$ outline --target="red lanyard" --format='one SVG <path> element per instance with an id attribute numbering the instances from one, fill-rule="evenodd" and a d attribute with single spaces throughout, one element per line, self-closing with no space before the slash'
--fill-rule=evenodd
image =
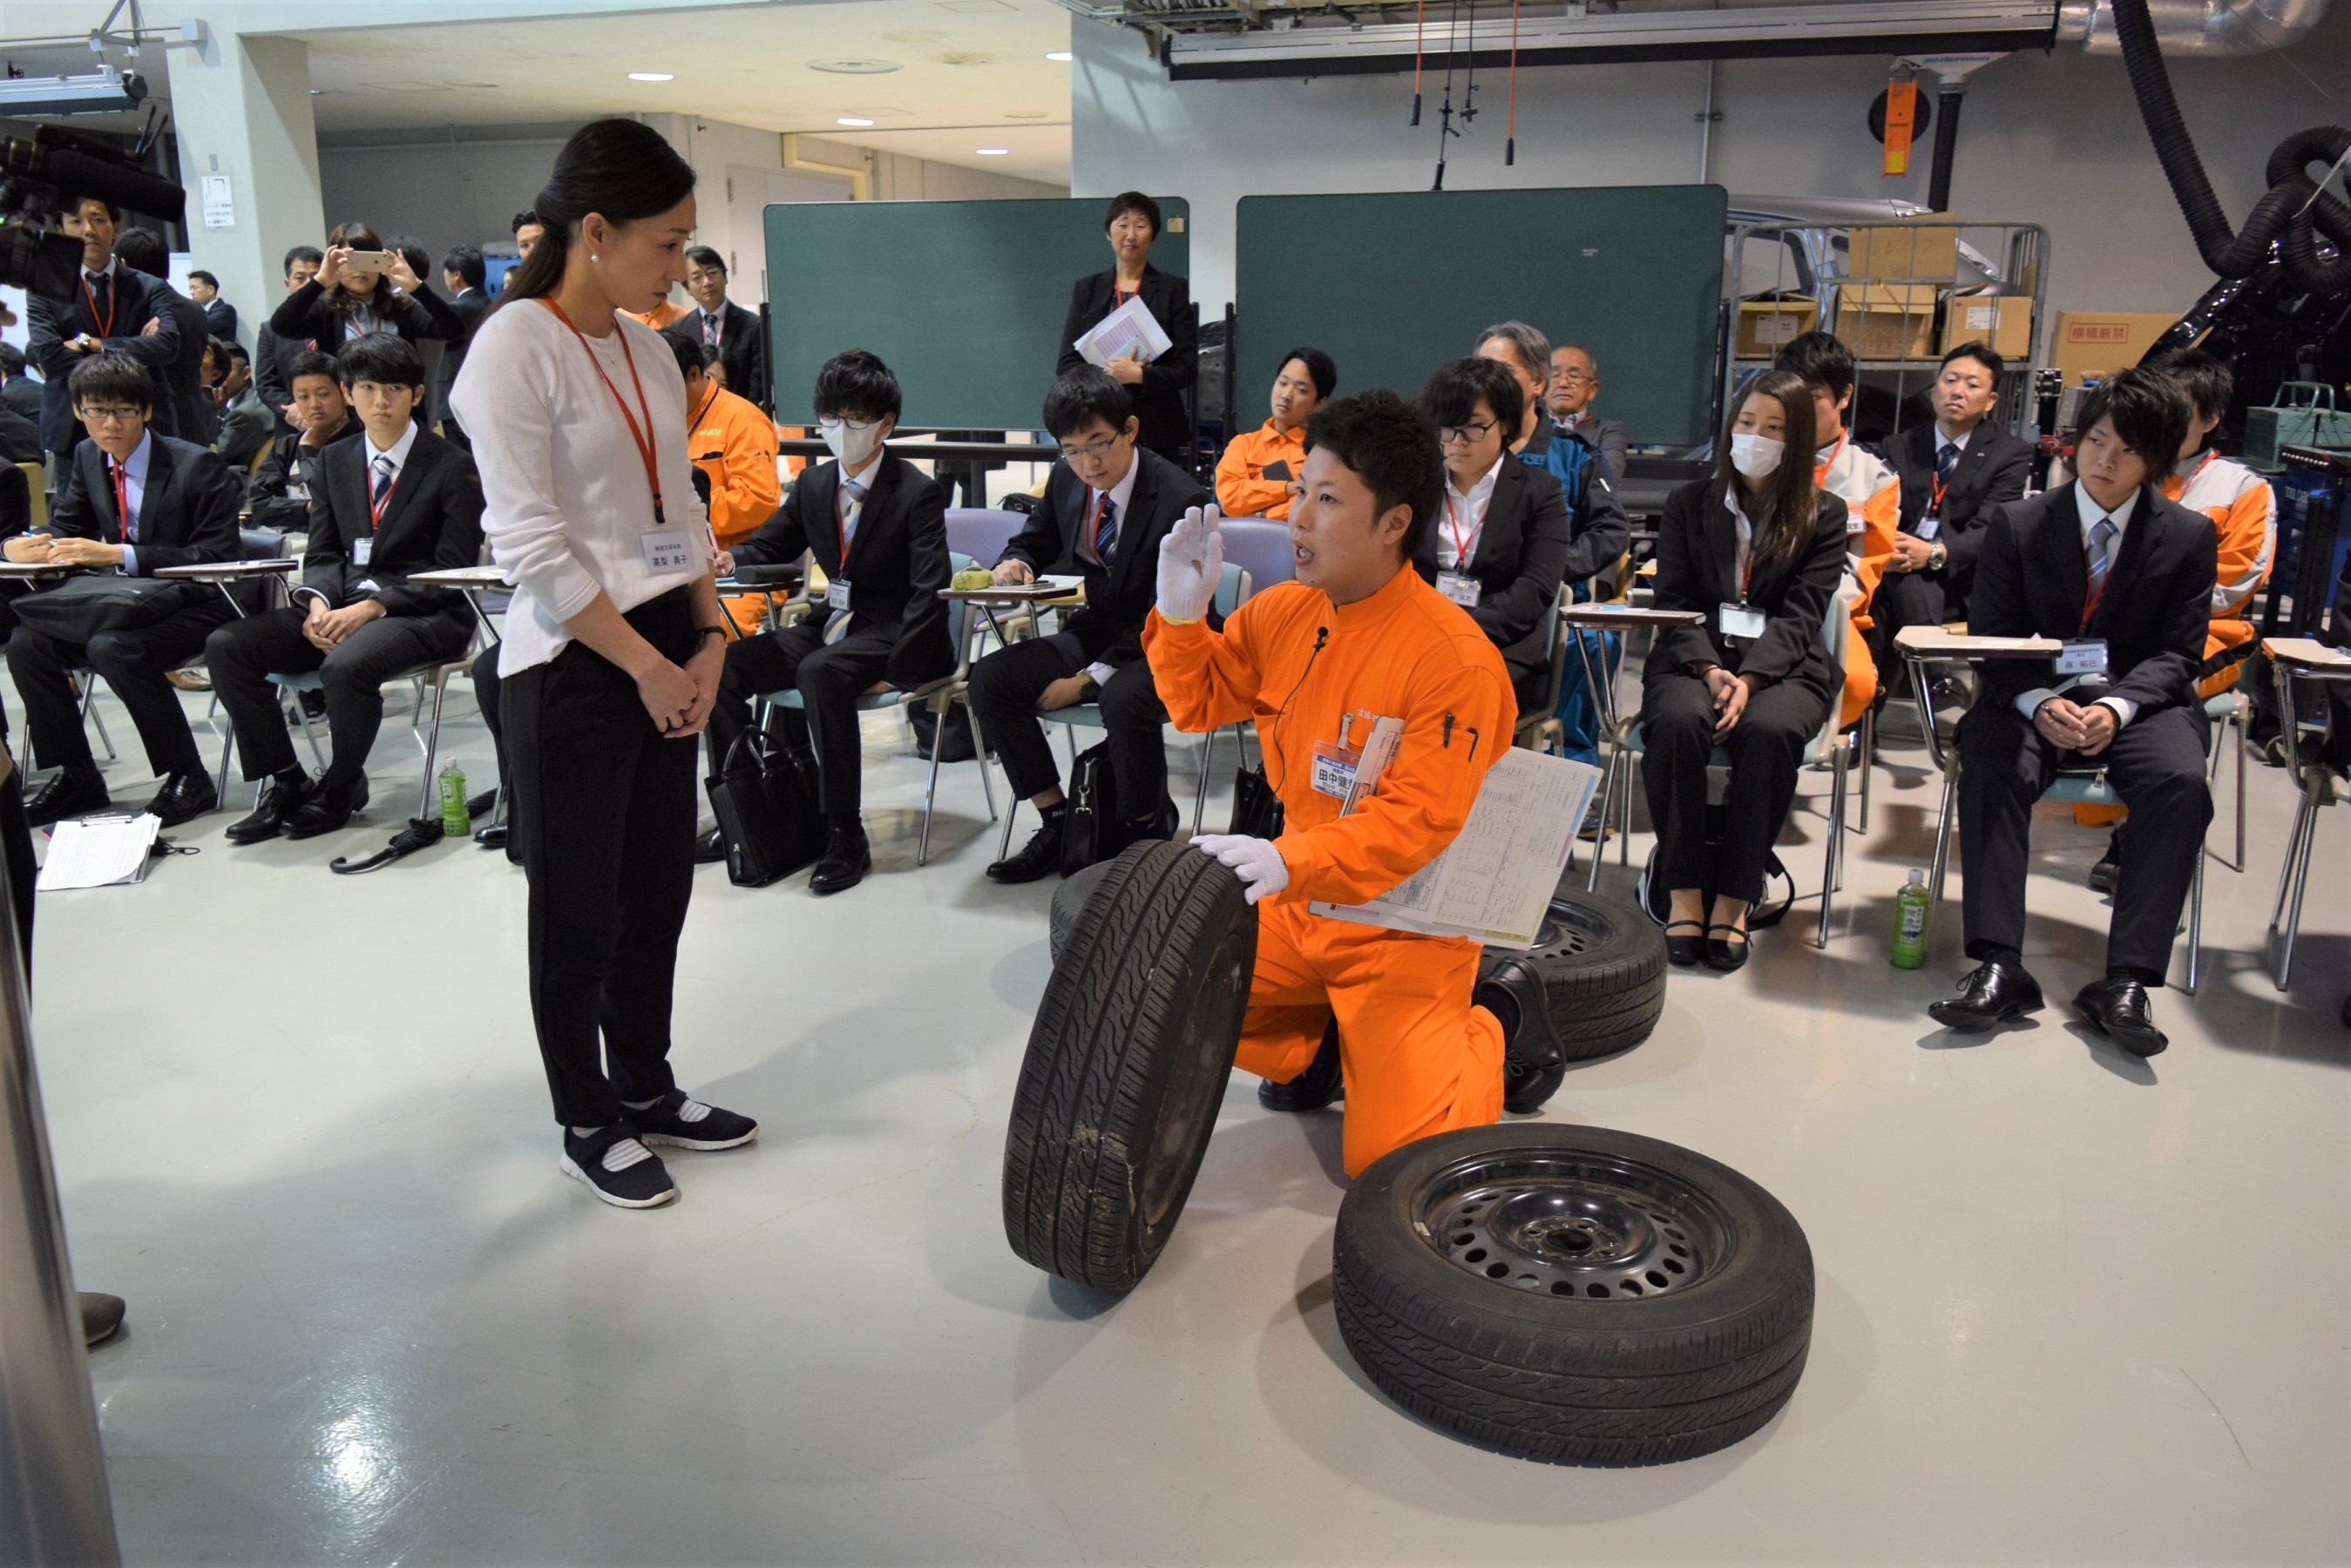
<path id="1" fill-rule="evenodd" d="M 113 480 L 118 506 L 118 517 L 121 543 L 127 545 L 132 543 L 131 529 L 131 517 L 127 485 L 127 469 L 122 462 L 110 457 L 108 461 L 113 471 Z"/>
<path id="2" fill-rule="evenodd" d="M 2081 627 L 2084 631 L 2087 630 L 2102 598 L 2106 581 L 2111 579 L 2113 567 L 2110 562 L 2106 578 L 2099 581 L 2086 594 L 2082 617 Z M 2086 539 L 2085 545 L 2085 566 L 2086 578 L 2095 564 Z M 2116 553 L 2118 556 L 2120 526 L 2117 524 Z"/>
<path id="3" fill-rule="evenodd" d="M 1134 289 L 1129 290 L 1123 287 L 1114 276 L 1113 283 L 1114 308 L 1121 306 L 1129 300 L 1139 296 L 1140 289 L 1139 282 Z"/>
<path id="4" fill-rule="evenodd" d="M 644 417 L 643 428 L 587 340 L 553 297 L 540 296 L 542 300 L 580 342 L 622 413 L 643 462 L 652 496 L 655 526 L 665 526 L 665 516 L 657 472 L 656 451 L 653 439 L 653 417 L 626 339 L 625 331 L 614 325 Z"/>
<path id="5" fill-rule="evenodd" d="M 1844 448 L 1848 435 L 1847 431 L 1841 428 L 1837 443 L 1827 460 L 1820 464 L 1816 472 L 1815 485 L 1824 489 L 1828 474 Z"/>
<path id="6" fill-rule="evenodd" d="M 99 320 L 94 292 L 90 287 L 88 273 L 83 273 L 80 282 L 89 314 L 94 324 L 99 326 L 99 337 L 102 338 L 111 337 L 119 299 L 119 292 L 112 281 L 112 275 L 110 270 L 109 276 L 110 294 L 107 310 L 103 322 Z"/>
<path id="7" fill-rule="evenodd" d="M 1455 506 L 1453 497 L 1448 494 L 1445 502 L 1448 532 L 1452 536 L 1456 551 L 1455 571 L 1466 570 L 1470 554 L 1469 544 L 1460 526 L 1460 511 Z"/>
<path id="8" fill-rule="evenodd" d="M 370 505 L 371 527 L 371 533 L 380 531 L 381 524 L 403 469 L 395 471 L 390 483 L 385 485 L 380 498 L 371 494 Z"/>

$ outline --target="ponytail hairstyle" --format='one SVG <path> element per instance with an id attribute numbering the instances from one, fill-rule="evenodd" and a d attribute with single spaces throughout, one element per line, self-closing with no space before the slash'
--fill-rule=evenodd
<path id="1" fill-rule="evenodd" d="M 559 288 L 582 221 L 592 212 L 619 225 L 666 213 L 693 192 L 696 172 L 655 130 L 633 120 L 615 118 L 593 121 L 574 133 L 559 154 L 547 186 L 535 198 L 528 213 L 546 229 L 531 254 L 510 275 L 498 306 L 551 295 Z"/>
<path id="2" fill-rule="evenodd" d="M 382 310 L 390 298 L 389 288 L 379 273 L 377 286 L 365 294 L 352 293 L 340 278 L 325 289 L 326 303 L 335 314 L 347 316 L 363 304 Z M 381 251 L 387 248 L 370 224 L 354 222 L 337 225 L 327 237 L 328 247 L 347 246 L 354 250 Z"/>
<path id="3" fill-rule="evenodd" d="M 1759 574 L 1775 574 L 1794 563 L 1807 550 L 1817 518 L 1819 493 L 1814 481 L 1816 452 L 1814 404 L 1804 375 L 1775 366 L 1759 372 L 1739 393 L 1727 416 L 1716 449 L 1716 476 L 1725 492 L 1740 493 L 1752 529 L 1754 570 Z M 1779 468 L 1750 489 L 1731 462 L 1731 440 L 1747 398 L 1764 396 L 1780 402 L 1785 418 L 1785 450 Z"/>

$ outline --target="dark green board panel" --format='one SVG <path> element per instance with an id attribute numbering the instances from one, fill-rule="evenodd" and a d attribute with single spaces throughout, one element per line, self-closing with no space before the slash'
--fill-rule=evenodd
<path id="1" fill-rule="evenodd" d="M 857 347 L 877 353 L 893 369 L 904 391 L 906 424 L 946 429 L 1035 430 L 1062 344 L 1061 335 L 1073 284 L 1113 265 L 1101 200 L 814 202 L 769 205 L 765 213 L 778 418 L 788 424 L 810 418 L 808 400 L 818 368 L 834 354 Z M 1178 198 L 1159 197 L 1167 229 L 1153 245 L 1152 265 L 1188 277 L 1188 203 Z"/>
<path id="2" fill-rule="evenodd" d="M 1248 197 L 1238 202 L 1236 300 L 1239 321 L 1238 425 L 1246 431 L 1263 421 L 1278 355 L 1296 345 L 1321 347 L 1337 360 L 1341 395 L 1383 385 L 1410 399 L 1438 363 L 1473 352 L 1481 328 L 1515 317 L 1593 353 L 1602 372 L 1601 414 L 1624 421 L 1634 442 L 1688 442 L 1705 440 L 1722 275 L 1727 196 L 1722 187 L 1692 185 Z"/>

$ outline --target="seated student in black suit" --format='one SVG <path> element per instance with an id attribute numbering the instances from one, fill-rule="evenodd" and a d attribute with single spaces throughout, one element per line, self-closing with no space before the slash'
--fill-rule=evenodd
<path id="1" fill-rule="evenodd" d="M 950 673 L 956 662 L 942 592 L 951 576 L 945 526 L 945 496 L 936 483 L 883 446 L 904 407 L 900 384 L 886 365 L 872 353 L 852 349 L 820 367 L 811 398 L 820 432 L 835 459 L 805 471 L 772 518 L 716 561 L 722 576 L 743 566 L 789 564 L 809 551 L 829 582 L 825 613 L 783 629 L 747 637 L 729 644 L 708 730 L 715 772 L 751 722 L 751 699 L 796 686 L 818 756 L 829 838 L 810 879 L 812 892 L 829 895 L 852 887 L 871 870 L 871 849 L 860 818 L 861 754 L 857 699 L 863 694 L 915 688 Z"/>
<path id="2" fill-rule="evenodd" d="M 324 452 L 332 444 L 359 438 L 362 426 L 352 415 L 335 359 L 323 352 L 305 351 L 293 356 L 287 365 L 294 419 L 300 428 L 275 439 L 269 452 L 246 486 L 246 520 L 250 527 L 285 533 L 303 533 L 309 526 L 311 502 L 319 485 Z"/>
<path id="3" fill-rule="evenodd" d="M 2161 373 L 2131 369 L 2095 389 L 2083 400 L 2074 481 L 1994 511 L 1979 550 L 1969 630 L 1976 636 L 2059 638 L 2070 648 L 2056 660 L 1987 660 L 1976 701 L 1959 725 L 1959 808 L 1968 955 L 1980 965 L 1960 981 L 1961 996 L 1929 1007 L 1936 1020 L 1956 1029 L 1980 1029 L 2043 1004 L 2040 988 L 2022 965 L 2031 810 L 2059 768 L 2100 766 L 2130 811 L 2131 829 L 2123 841 L 2104 975 L 2075 995 L 2074 1009 L 2120 1047 L 2147 1057 L 2166 1048 L 2147 993 L 2164 985 L 2175 933 L 2212 812 L 2205 769 L 2210 730 L 2196 689 L 2217 571 L 2218 535 L 2209 518 L 2163 498 L 2159 486 L 2186 439 L 2192 413 L 2178 385 Z"/>
<path id="4" fill-rule="evenodd" d="M 88 358 L 70 374 L 71 411 L 90 435 L 74 452 L 47 533 L 7 540 L 7 559 L 117 568 L 129 576 L 151 576 L 162 567 L 234 560 L 239 556 L 237 477 L 218 456 L 199 446 L 154 434 L 147 428 L 155 391 L 146 367 L 124 356 L 103 352 Z M 110 805 L 107 784 L 92 759 L 70 677 L 85 666 L 104 677 L 134 720 L 153 771 L 166 782 L 146 808 L 170 827 L 215 808 L 216 794 L 167 671 L 201 652 L 212 629 L 235 613 L 225 598 L 211 586 L 189 584 L 184 607 L 147 626 L 101 631 L 78 643 L 18 626 L 8 643 L 7 657 L 39 763 L 60 769 L 26 804 L 35 826 Z"/>
<path id="5" fill-rule="evenodd" d="M 368 798 L 363 768 L 381 720 L 381 683 L 418 665 L 461 657 L 471 637 L 473 617 L 460 592 L 410 584 L 418 572 L 472 566 L 480 559 L 483 495 L 472 458 L 413 421 L 424 391 L 424 368 L 414 345 L 388 333 L 353 340 L 339 356 L 340 369 L 364 431 L 361 440 L 334 442 L 323 454 L 321 480 L 312 495 L 302 582 L 288 607 L 266 611 L 219 627 L 206 643 L 207 663 L 237 740 L 245 778 L 265 780 L 255 811 L 225 830 L 230 842 L 247 845 L 276 836 L 301 839 L 340 830 Z M 332 747 L 330 763 L 315 786 L 298 762 L 272 674 L 313 671 L 320 672 Z"/>
<path id="6" fill-rule="evenodd" d="M 1447 478 L 1435 527 L 1425 530 L 1411 564 L 1423 578 L 1468 612 L 1505 658 L 1521 715 L 1541 701 L 1551 665 L 1543 622 L 1565 579 L 1570 544 L 1569 514 L 1562 489 L 1550 473 L 1529 466 L 1507 450 L 1509 437 L 1521 427 L 1525 396 L 1520 380 L 1503 364 L 1484 357 L 1450 361 L 1432 374 L 1421 392 L 1420 407 L 1437 427 Z"/>
<path id="7" fill-rule="evenodd" d="M 2032 447 L 1989 421 L 2000 399 L 1999 381 L 2005 362 L 1985 344 L 1970 341 L 1948 352 L 1930 394 L 1936 420 L 1904 430 L 1885 443 L 1884 453 L 1901 482 L 1901 510 L 1895 552 L 1873 597 L 1871 642 L 1876 662 L 1890 681 L 1901 663 L 1892 640 L 1902 628 L 1969 618 L 1969 593 L 1987 522 L 1994 508 L 2022 496 L 2031 474 Z"/>
<path id="8" fill-rule="evenodd" d="M 1083 576 L 1087 600 L 1055 635 L 1001 648 L 973 666 L 971 701 L 983 734 L 1002 760 L 1015 794 L 1037 805 L 1044 822 L 1023 849 L 987 868 L 991 880 L 1007 883 L 1030 882 L 1058 870 L 1066 805 L 1052 750 L 1036 713 L 1094 699 L 1102 715 L 1122 831 L 1127 841 L 1171 836 L 1176 817 L 1166 794 L 1163 726 L 1166 716 L 1142 651 L 1141 628 L 1155 599 L 1159 541 L 1188 508 L 1209 505 L 1211 496 L 1191 475 L 1137 442 L 1139 425 L 1125 389 L 1101 369 L 1084 366 L 1062 375 L 1046 398 L 1042 421 L 1063 453 L 1048 476 L 1044 497 L 994 569 L 998 583 L 1028 583 L 1040 574 Z"/>
<path id="9" fill-rule="evenodd" d="M 1643 773 L 1651 817 L 1658 831 L 1657 866 L 1671 903 L 1666 934 L 1672 961 L 1735 971 L 1748 958 L 1747 912 L 1763 889 L 1766 859 L 1786 820 L 1803 746 L 1822 728 L 1843 678 L 1821 639 L 1847 554 L 1845 505 L 1814 483 L 1815 410 L 1802 378 L 1776 367 L 1755 377 L 1718 441 L 1715 474 L 1673 492 L 1660 521 L 1654 607 L 1704 614 L 1705 622 L 1660 635 L 1646 666 L 1642 716 L 1646 747 Z M 1708 762 L 1718 745 L 1731 758 L 1720 853 L 1710 857 L 1708 844 Z"/>

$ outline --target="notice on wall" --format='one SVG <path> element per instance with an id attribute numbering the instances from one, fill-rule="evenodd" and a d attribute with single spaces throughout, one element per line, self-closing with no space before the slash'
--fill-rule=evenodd
<path id="1" fill-rule="evenodd" d="M 235 213 L 230 176 L 224 174 L 207 174 L 200 177 L 200 195 L 204 226 L 208 230 L 230 230 L 235 228 Z"/>

